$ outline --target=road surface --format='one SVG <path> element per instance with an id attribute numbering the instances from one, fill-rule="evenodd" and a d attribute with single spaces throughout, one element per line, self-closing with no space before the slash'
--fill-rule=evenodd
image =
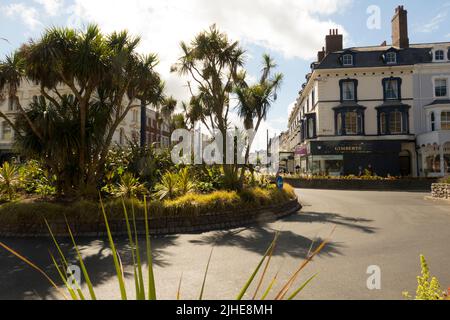
<path id="1" fill-rule="evenodd" d="M 328 246 L 301 275 L 298 284 L 318 272 L 317 278 L 300 295 L 298 299 L 401 299 L 404 290 L 415 293 L 416 279 L 420 272 L 419 255 L 424 254 L 427 258 L 433 275 L 437 276 L 445 288 L 450 286 L 450 203 L 425 200 L 426 194 L 402 192 L 366 192 L 311 190 L 296 190 L 303 205 L 302 211 L 283 220 L 250 228 L 193 235 L 170 236 L 153 239 L 157 291 L 159 299 L 175 299 L 180 278 L 183 273 L 181 297 L 185 299 L 198 299 L 205 267 L 212 247 L 214 248 L 205 294 L 208 299 L 234 299 L 272 240 L 276 231 L 280 230 L 280 240 L 269 272 L 270 278 L 279 271 L 278 290 L 306 256 L 313 243 L 317 244 L 329 235 L 333 227 L 337 227 Z M 59 297 L 40 275 L 4 251 L 0 250 L 0 299 L 49 299 Z M 111 299 L 119 297 L 119 293 L 109 249 L 106 240 L 86 239 L 79 241 L 85 261 L 100 298 Z M 54 278 L 58 279 L 48 254 L 48 249 L 53 247 L 51 241 L 34 239 L 0 239 L 42 267 Z M 378 266 L 381 271 L 381 290 L 367 290 L 368 266 Z M 117 239 L 124 264 L 129 266 L 130 258 L 127 254 L 127 239 Z M 130 297 L 134 295 L 132 271 L 128 266 L 126 274 Z M 64 250 L 74 259 L 74 253 L 65 240 Z"/>

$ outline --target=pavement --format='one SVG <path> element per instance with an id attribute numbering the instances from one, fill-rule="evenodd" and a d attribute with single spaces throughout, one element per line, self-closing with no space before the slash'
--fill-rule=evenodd
<path id="1" fill-rule="evenodd" d="M 297 214 L 273 223 L 227 231 L 198 234 L 160 237 L 153 239 L 155 271 L 158 299 L 174 299 L 182 275 L 181 299 L 198 299 L 205 269 L 212 247 L 214 248 L 205 290 L 205 299 L 234 299 L 251 274 L 274 237 L 275 232 L 280 230 L 280 239 L 268 274 L 270 278 L 279 273 L 272 297 L 289 278 L 307 255 L 312 245 L 317 246 L 336 227 L 330 242 L 321 253 L 300 275 L 297 286 L 317 272 L 317 276 L 297 299 L 342 300 L 401 300 L 403 291 L 416 292 L 416 278 L 420 273 L 419 255 L 424 254 L 428 260 L 432 274 L 439 278 L 444 288 L 450 287 L 450 203 L 426 200 L 426 193 L 311 190 L 296 190 L 304 209 Z M 58 295 L 40 274 L 0 249 L 0 300 L 11 299 L 58 299 Z M 120 296 L 108 244 L 105 239 L 83 239 L 78 241 L 97 294 L 102 299 L 114 299 Z M 39 265 L 54 279 L 59 279 L 50 261 L 48 250 L 55 251 L 49 239 L 0 239 L 5 243 Z M 125 269 L 127 286 L 130 297 L 134 296 L 133 279 L 126 239 L 116 238 Z M 371 290 L 367 288 L 368 270 L 369 266 L 379 266 L 381 273 L 381 290 Z M 67 252 L 71 261 L 76 262 L 76 256 L 67 240 L 62 239 L 63 250 Z M 252 297 L 255 288 L 251 288 L 246 298 Z"/>

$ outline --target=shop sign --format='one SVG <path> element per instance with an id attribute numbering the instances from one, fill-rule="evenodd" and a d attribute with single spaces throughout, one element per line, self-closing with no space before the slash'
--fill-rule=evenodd
<path id="1" fill-rule="evenodd" d="M 297 147 L 295 151 L 295 155 L 304 156 L 308 155 L 308 150 L 307 146 L 303 145 L 305 146 L 297 146 Z"/>
<path id="2" fill-rule="evenodd" d="M 311 153 L 314 155 L 328 155 L 351 154 L 359 154 L 382 153 L 401 153 L 401 142 L 393 141 L 329 141 L 327 142 L 311 142 Z"/>

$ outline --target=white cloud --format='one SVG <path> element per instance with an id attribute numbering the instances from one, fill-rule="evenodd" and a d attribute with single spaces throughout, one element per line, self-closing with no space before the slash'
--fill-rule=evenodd
<path id="1" fill-rule="evenodd" d="M 338 28 L 346 34 L 344 28 L 333 22 L 329 16 L 349 7 L 353 0 L 258 0 L 246 1 L 236 0 L 220 1 L 198 0 L 126 0 L 75 0 L 69 24 L 86 24 L 90 22 L 98 23 L 106 33 L 118 29 L 127 29 L 132 33 L 141 35 L 143 41 L 140 50 L 147 52 L 157 52 L 161 60 L 160 71 L 167 80 L 168 91 L 180 99 L 188 97 L 187 89 L 182 85 L 178 76 L 169 73 L 170 68 L 180 54 L 179 45 L 180 41 L 189 41 L 199 32 L 216 23 L 220 29 L 227 32 L 232 39 L 254 44 L 276 51 L 287 57 L 295 57 L 309 60 L 315 56 L 317 50 L 323 46 L 324 36 L 330 28 Z"/>
<path id="2" fill-rule="evenodd" d="M 63 0 L 32 0 L 35 2 L 43 6 L 44 9 L 46 13 L 52 16 L 54 16 L 58 14 L 64 3 Z"/>
<path id="3" fill-rule="evenodd" d="M 19 17 L 26 26 L 32 29 L 36 27 L 42 25 L 38 18 L 38 14 L 37 10 L 33 7 L 28 6 L 22 3 L 14 3 L 8 5 L 1 8 L 6 14 L 7 16 L 15 18 L 15 17 Z"/>
<path id="4" fill-rule="evenodd" d="M 442 12 L 441 12 L 434 17 L 426 24 L 421 27 L 420 31 L 426 33 L 430 33 L 439 29 L 441 24 L 441 23 L 445 21 L 448 15 L 448 12 L 446 11 Z"/>

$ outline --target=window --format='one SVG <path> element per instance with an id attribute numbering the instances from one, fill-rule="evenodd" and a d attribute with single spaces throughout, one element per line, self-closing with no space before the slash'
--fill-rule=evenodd
<path id="1" fill-rule="evenodd" d="M 353 66 L 353 56 L 351 54 L 348 54 L 344 55 L 342 59 L 344 67 L 345 66 Z"/>
<path id="2" fill-rule="evenodd" d="M 139 113 L 138 110 L 133 110 L 133 122 L 138 122 Z"/>
<path id="3" fill-rule="evenodd" d="M 397 62 L 397 54 L 394 52 L 388 52 L 386 55 L 386 63 L 389 64 L 396 64 Z"/>
<path id="4" fill-rule="evenodd" d="M 344 135 L 343 124 L 343 119 L 341 114 L 338 114 L 337 119 L 337 135 L 341 136 Z"/>
<path id="5" fill-rule="evenodd" d="M 403 127 L 403 115 L 401 112 L 397 111 L 390 113 L 389 126 L 390 135 L 391 134 L 400 134 L 404 132 Z"/>
<path id="6" fill-rule="evenodd" d="M 364 135 L 364 108 L 341 108 L 336 110 L 336 133 L 338 136 L 355 135 Z"/>
<path id="7" fill-rule="evenodd" d="M 315 136 L 315 122 L 314 117 L 313 119 L 312 117 L 308 119 L 308 138 L 314 138 Z"/>
<path id="8" fill-rule="evenodd" d="M 443 50 L 438 50 L 436 51 L 435 52 L 435 61 L 444 61 L 445 59 L 445 54 Z"/>
<path id="9" fill-rule="evenodd" d="M 385 112 L 381 112 L 383 113 L 380 113 L 380 133 L 383 134 L 387 134 L 387 122 L 388 124 L 387 114 Z"/>
<path id="10" fill-rule="evenodd" d="M 5 121 L 2 124 L 2 140 L 8 141 L 12 139 L 12 129 L 10 125 Z"/>
<path id="11" fill-rule="evenodd" d="M 352 101 L 356 100 L 355 97 L 355 82 L 351 81 L 344 81 L 342 84 L 342 100 L 345 101 Z"/>
<path id="12" fill-rule="evenodd" d="M 441 130 L 450 130 L 450 111 L 443 111 L 441 115 Z"/>
<path id="13" fill-rule="evenodd" d="M 401 135 L 409 133 L 409 106 L 405 106 L 401 107 L 386 107 L 378 109 L 378 117 L 379 135 Z"/>
<path id="14" fill-rule="evenodd" d="M 400 94 L 400 80 L 395 78 L 391 78 L 389 79 L 385 79 L 383 80 L 384 84 L 384 94 L 385 100 L 399 100 L 401 99 Z"/>
<path id="15" fill-rule="evenodd" d="M 446 97 L 447 95 L 447 79 L 436 79 L 435 82 L 435 96 L 438 97 Z"/>
<path id="16" fill-rule="evenodd" d="M 436 113 L 432 112 L 430 117 L 431 119 L 431 131 L 434 131 L 432 132 L 436 131 L 436 121 L 435 114 Z"/>
<path id="17" fill-rule="evenodd" d="M 345 114 L 345 126 L 346 134 L 350 135 L 354 135 L 358 133 L 358 114 L 355 112 L 348 112 L 346 113 Z"/>

